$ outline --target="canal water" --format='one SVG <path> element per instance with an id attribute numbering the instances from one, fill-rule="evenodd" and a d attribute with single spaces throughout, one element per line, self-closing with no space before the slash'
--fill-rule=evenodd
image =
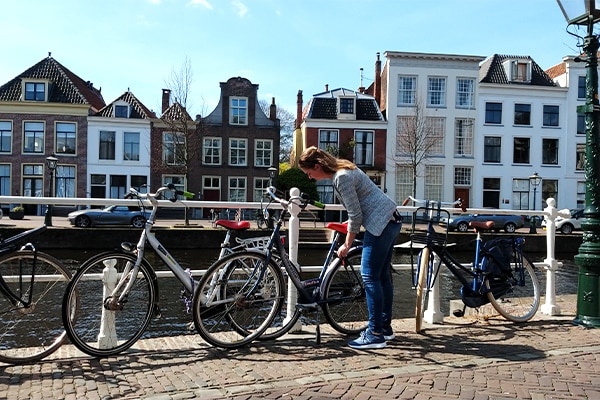
<path id="1" fill-rule="evenodd" d="M 160 278 L 159 283 L 161 317 L 152 321 L 144 337 L 153 337 L 186 334 L 194 334 L 192 315 L 185 312 L 185 303 L 178 297 L 183 285 L 176 278 Z M 394 318 L 409 318 L 413 316 L 415 303 L 415 292 L 412 288 L 411 264 L 411 256 L 396 251 L 393 262 L 396 267 L 394 275 Z M 192 270 L 206 269 L 218 256 L 218 249 L 210 250 L 186 250 L 174 251 L 173 255 L 181 265 Z M 573 264 L 573 257 L 567 257 L 561 260 L 563 266 L 557 271 L 556 288 L 556 295 L 577 293 L 578 268 Z M 450 314 L 449 306 L 450 300 L 459 299 L 460 283 L 444 269 L 442 269 L 440 281 L 441 311 L 446 315 Z M 64 262 L 70 268 L 74 270 L 86 259 L 96 254 L 97 251 L 88 252 L 84 251 L 63 251 L 57 250 L 50 253 Z M 325 250 L 312 250 L 302 252 L 301 248 L 297 257 L 301 266 L 320 266 L 326 254 Z M 147 251 L 147 258 L 156 270 L 163 270 L 167 269 L 159 258 L 152 251 Z M 546 271 L 538 267 L 538 277 L 540 281 L 543 297 L 545 293 L 546 281 Z M 528 254 L 534 263 L 542 262 L 546 254 Z M 470 261 L 471 254 L 456 254 L 458 260 L 466 263 Z"/>

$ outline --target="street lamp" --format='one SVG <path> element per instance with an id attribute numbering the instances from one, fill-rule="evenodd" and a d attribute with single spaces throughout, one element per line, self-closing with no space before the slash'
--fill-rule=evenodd
<path id="1" fill-rule="evenodd" d="M 535 212 L 536 208 L 536 191 L 542 180 L 541 176 L 539 176 L 537 172 L 533 172 L 535 173 L 529 177 L 530 185 L 533 186 L 533 209 Z M 536 228 L 537 218 L 534 214 L 530 219 L 530 229 L 529 233 L 533 234 L 537 233 Z"/>
<path id="2" fill-rule="evenodd" d="M 54 172 L 57 166 L 58 160 L 53 152 L 53 154 L 46 158 L 46 165 L 49 172 L 50 178 L 49 188 L 48 193 L 48 197 L 53 197 L 53 190 Z M 48 204 L 46 210 L 45 214 L 44 223 L 47 226 L 52 226 L 52 204 Z"/>
<path id="3" fill-rule="evenodd" d="M 273 186 L 274 179 L 276 175 L 277 170 L 278 169 L 273 166 L 272 166 L 268 168 L 269 176 L 270 177 L 269 186 Z"/>
<path id="4" fill-rule="evenodd" d="M 586 183 L 584 217 L 582 227 L 584 231 L 582 243 L 577 254 L 574 259 L 579 268 L 577 299 L 577 314 L 574 323 L 591 327 L 600 327 L 600 240 L 600 184 L 600 153 L 600 134 L 598 129 L 600 104 L 598 98 L 598 54 L 599 44 L 598 37 L 593 34 L 594 24 L 600 20 L 600 9 L 596 8 L 595 0 L 556 0 L 569 25 L 582 25 L 588 29 L 582 45 L 585 56 L 576 57 L 574 61 L 584 61 L 586 68 L 586 94 L 585 105 L 577 107 L 577 113 L 585 113 L 586 143 L 585 166 L 585 177 Z"/>

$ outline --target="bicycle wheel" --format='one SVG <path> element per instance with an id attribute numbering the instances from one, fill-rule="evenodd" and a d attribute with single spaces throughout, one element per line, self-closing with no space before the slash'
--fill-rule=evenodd
<path id="1" fill-rule="evenodd" d="M 130 268 L 136 263 L 136 257 L 129 254 L 111 252 L 99 254 L 85 262 L 73 277 L 66 290 L 63 301 L 63 322 L 69 338 L 78 349 L 91 356 L 104 357 L 118 354 L 134 345 L 145 331 L 151 319 L 158 311 L 156 306 L 157 292 L 155 276 L 151 268 L 145 262 L 140 265 L 139 271 L 128 294 L 121 304 L 108 304 L 108 289 L 103 281 L 110 276 L 112 285 L 108 282 L 107 286 L 113 286 L 127 273 L 126 283 L 130 283 L 131 273 Z M 79 298 L 79 308 L 71 319 L 66 312 L 74 300 Z"/>
<path id="2" fill-rule="evenodd" d="M 294 307 L 290 315 L 288 315 L 288 303 L 287 295 L 285 295 L 282 300 L 282 305 L 279 313 L 277 313 L 271 324 L 257 339 L 263 341 L 274 340 L 288 333 L 296 324 L 301 316 L 301 312 L 298 308 Z M 283 288 L 288 288 L 288 284 L 289 278 L 287 274 L 283 274 L 283 283 L 282 281 Z M 287 294 L 287 289 L 283 291 Z"/>
<path id="3" fill-rule="evenodd" d="M 348 334 L 356 334 L 366 329 L 369 317 L 366 299 L 366 293 L 363 280 L 360 271 L 362 252 L 362 247 L 349 253 L 346 258 L 342 259 L 337 258 L 332 262 L 335 263 L 334 269 L 327 279 L 324 290 L 324 300 L 323 309 L 324 315 L 329 324 L 336 330 L 341 333 Z"/>
<path id="4" fill-rule="evenodd" d="M 415 329 L 416 333 L 420 333 L 422 329 L 422 325 L 424 308 L 426 298 L 425 294 L 427 290 L 427 277 L 429 269 L 430 251 L 429 247 L 424 247 L 420 254 L 418 265 L 417 277 L 416 292 L 415 322 Z"/>
<path id="5" fill-rule="evenodd" d="M 516 322 L 525 322 L 532 318 L 537 312 L 540 302 L 540 285 L 535 273 L 533 265 L 529 258 L 523 254 L 515 253 L 511 262 L 511 274 L 507 276 L 499 278 L 487 277 L 485 283 L 490 290 L 487 293 L 488 298 L 495 310 L 507 319 Z"/>
<path id="6" fill-rule="evenodd" d="M 265 266 L 265 255 L 258 252 L 245 251 L 232 254 L 219 260 L 210 267 L 199 281 L 194 295 L 193 316 L 196 329 L 204 340 L 214 346 L 225 348 L 237 348 L 249 343 L 260 336 L 271 324 L 273 320 L 280 311 L 284 296 L 283 279 L 279 266 L 272 260 Z"/>
<path id="7" fill-rule="evenodd" d="M 0 257 L 0 271 L 6 288 L 22 301 L 11 301 L 7 295 L 0 294 L 0 361 L 12 364 L 19 364 L 37 361 L 47 356 L 60 347 L 66 337 L 61 318 L 61 303 L 56 301 L 64 294 L 68 282 L 71 277 L 71 273 L 60 261 L 45 253 L 29 251 L 19 251 Z"/>

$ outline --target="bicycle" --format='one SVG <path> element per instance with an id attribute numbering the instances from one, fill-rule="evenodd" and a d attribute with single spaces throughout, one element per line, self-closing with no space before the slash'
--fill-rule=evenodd
<path id="1" fill-rule="evenodd" d="M 153 208 L 136 245 L 128 242 L 121 243 L 120 249 L 101 253 L 92 257 L 83 263 L 65 290 L 62 310 L 66 310 L 74 299 L 79 299 L 80 305 L 76 314 L 71 317 L 63 311 L 63 321 L 68 337 L 77 348 L 86 354 L 97 357 L 104 357 L 118 354 L 133 346 L 146 330 L 152 318 L 160 316 L 160 308 L 158 302 L 158 276 L 144 256 L 147 244 L 154 250 L 183 286 L 181 296 L 189 313 L 197 282 L 190 270 L 181 266 L 160 242 L 152 231 L 159 206 L 158 199 L 164 192 L 170 191 L 177 195 L 172 197 L 170 201 L 177 201 L 178 196 L 191 197 L 192 193 L 176 190 L 172 184 L 160 188 L 154 193 L 142 194 L 131 188 L 127 197 L 138 199 L 143 207 L 143 200 L 148 200 Z M 221 255 L 231 252 L 230 239 L 232 232 L 247 229 L 251 225 L 246 221 L 233 221 L 217 220 L 214 224 L 226 227 L 227 233 L 221 251 Z M 242 239 L 241 245 L 250 245 L 257 242 L 250 239 L 246 242 Z"/>
<path id="2" fill-rule="evenodd" d="M 57 350 L 63 343 L 66 337 L 61 318 L 61 311 L 56 309 L 56 299 L 62 296 L 72 273 L 58 260 L 49 254 L 38 251 L 29 240 L 48 228 L 44 225 L 20 233 L 0 242 L 0 362 L 12 364 L 22 364 L 40 360 Z M 73 308 L 78 305 L 76 296 L 73 302 Z M 72 316 L 73 311 L 71 307 L 66 314 Z"/>
<path id="3" fill-rule="evenodd" d="M 462 285 L 460 295 L 465 307 L 477 308 L 489 303 L 503 317 L 514 322 L 526 322 L 534 316 L 540 304 L 540 285 L 535 273 L 533 264 L 523 252 L 524 237 L 499 237 L 483 242 L 481 231 L 493 229 L 493 222 L 470 222 L 476 233 L 474 261 L 469 267 L 463 265 L 450 254 L 447 248 L 448 230 L 443 233 L 436 232 L 432 224 L 443 215 L 450 218 L 450 211 L 442 207 L 454 208 L 462 205 L 460 199 L 454 202 L 443 202 L 417 199 L 410 197 L 404 201 L 403 206 L 412 200 L 415 205 L 422 204 L 413 213 L 411 244 L 415 243 L 423 245 L 418 257 L 416 270 L 413 276 L 413 285 L 416 289 L 415 328 L 417 333 L 421 332 L 425 295 L 435 283 L 442 265 L 446 266 L 451 273 Z M 424 212 L 427 224 L 426 232 L 417 232 L 415 226 L 418 212 Z M 464 314 L 464 309 L 455 313 L 459 317 Z"/>
<path id="4" fill-rule="evenodd" d="M 236 348 L 249 343 L 256 337 L 274 339 L 288 332 L 296 323 L 303 312 L 322 310 L 326 319 L 335 330 L 345 334 L 355 334 L 364 330 L 367 324 L 368 316 L 364 286 L 360 272 L 362 246 L 355 243 L 344 259 L 338 258 L 336 252 L 340 235 L 346 233 L 346 225 L 331 223 L 327 226 L 335 232 L 323 269 L 317 278 L 302 279 L 301 268 L 290 260 L 281 240 L 280 231 L 290 206 L 305 208 L 310 204 L 318 206 L 323 205 L 296 195 L 286 201 L 276 196 L 274 187 L 268 187 L 267 192 L 274 202 L 279 203 L 283 209 L 276 222 L 267 246 L 263 250 L 249 249 L 235 253 L 219 260 L 210 267 L 199 281 L 194 298 L 193 315 L 196 328 L 204 340 L 215 346 L 225 348 Z M 299 293 L 298 299 L 291 313 L 282 321 L 272 322 L 282 315 L 280 311 L 287 298 L 285 289 L 287 277 Z M 246 318 L 245 311 L 263 307 L 265 298 L 271 300 L 266 307 L 272 307 L 274 311 L 253 315 L 254 319 Z M 317 312 L 316 326 L 317 344 L 320 341 L 319 315 Z"/>

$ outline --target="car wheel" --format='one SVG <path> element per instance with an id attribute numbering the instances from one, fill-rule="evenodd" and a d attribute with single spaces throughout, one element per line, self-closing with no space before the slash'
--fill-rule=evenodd
<path id="1" fill-rule="evenodd" d="M 507 223 L 504 228 L 505 232 L 510 233 L 514 233 L 516 230 L 516 225 L 513 223 Z"/>
<path id="2" fill-rule="evenodd" d="M 467 232 L 468 230 L 468 223 L 464 222 L 459 222 L 457 225 L 457 230 L 460 232 Z"/>
<path id="3" fill-rule="evenodd" d="M 143 228 L 145 224 L 146 220 L 146 218 L 142 216 L 136 216 L 132 218 L 131 225 L 135 228 Z"/>
<path id="4" fill-rule="evenodd" d="M 564 234 L 571 234 L 573 231 L 573 226 L 570 224 L 564 224 L 563 226 L 562 224 L 560 231 Z"/>
<path id="5" fill-rule="evenodd" d="M 86 228 L 91 226 L 91 220 L 88 216 L 84 215 L 81 215 L 76 218 L 75 223 L 76 226 L 82 228 Z"/>

